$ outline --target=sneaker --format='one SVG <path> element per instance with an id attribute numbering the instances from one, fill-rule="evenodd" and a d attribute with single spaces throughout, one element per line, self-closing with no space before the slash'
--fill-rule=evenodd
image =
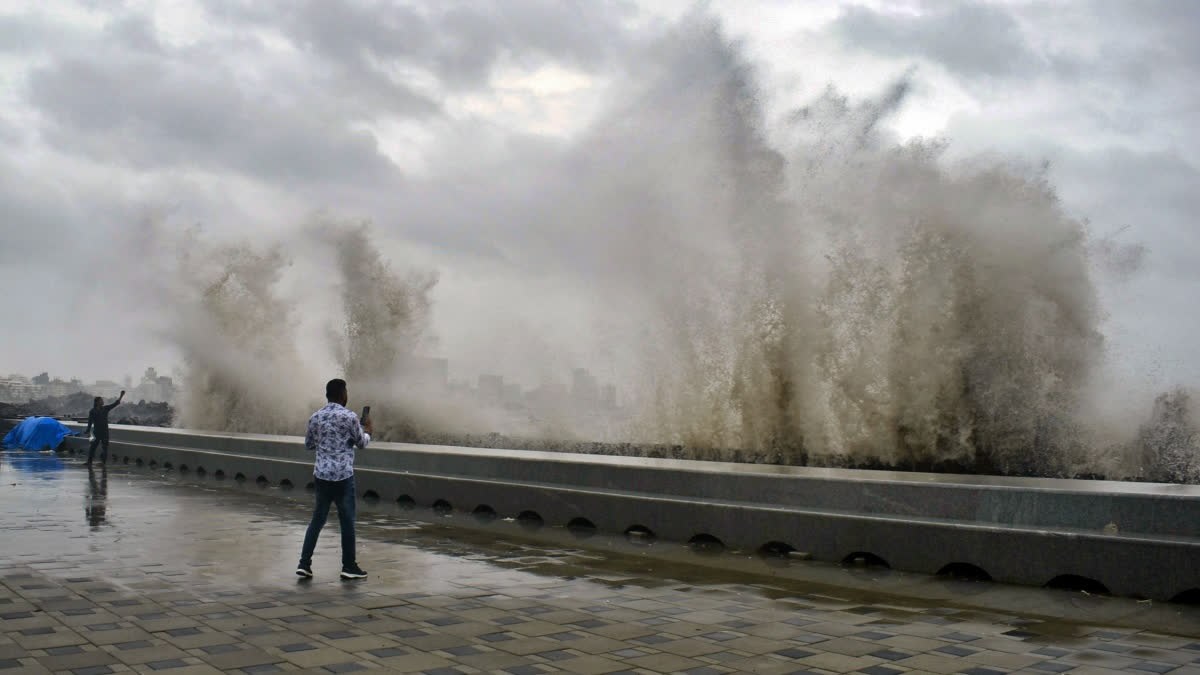
<path id="1" fill-rule="evenodd" d="M 311 569 L 311 565 L 299 564 L 296 570 L 297 577 L 298 576 L 306 578 L 313 578 L 313 573 Z"/>
<path id="2" fill-rule="evenodd" d="M 356 564 L 349 566 L 343 566 L 340 576 L 344 579 L 359 579 L 367 577 L 367 573 Z"/>

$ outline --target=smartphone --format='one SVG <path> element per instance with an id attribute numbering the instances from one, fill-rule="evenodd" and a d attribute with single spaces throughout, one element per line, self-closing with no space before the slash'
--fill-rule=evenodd
<path id="1" fill-rule="evenodd" d="M 370 410 L 370 406 L 368 405 L 363 408 L 360 420 L 366 420 L 369 414 Z"/>

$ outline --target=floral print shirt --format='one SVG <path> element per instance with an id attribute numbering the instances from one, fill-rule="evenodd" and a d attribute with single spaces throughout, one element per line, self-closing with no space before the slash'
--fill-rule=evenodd
<path id="1" fill-rule="evenodd" d="M 308 449 L 316 452 L 314 476 L 321 479 L 331 481 L 340 481 L 352 476 L 356 447 L 365 449 L 371 437 L 363 430 L 355 413 L 337 403 L 330 402 L 310 416 L 305 439 L 305 444 Z"/>

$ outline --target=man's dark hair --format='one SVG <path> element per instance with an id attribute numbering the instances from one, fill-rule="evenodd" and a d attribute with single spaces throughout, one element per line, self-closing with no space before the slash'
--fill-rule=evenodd
<path id="1" fill-rule="evenodd" d="M 102 397 L 98 396 L 94 398 L 94 407 L 102 405 L 103 401 Z"/>
<path id="2" fill-rule="evenodd" d="M 326 383 L 326 397 L 328 401 L 334 401 L 335 399 L 339 399 L 346 393 L 347 383 L 342 379 L 332 379 Z"/>

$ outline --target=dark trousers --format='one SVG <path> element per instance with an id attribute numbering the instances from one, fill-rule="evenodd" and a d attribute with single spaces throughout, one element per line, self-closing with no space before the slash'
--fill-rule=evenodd
<path id="1" fill-rule="evenodd" d="M 314 477 L 315 493 L 315 505 L 312 518 L 305 536 L 300 562 L 304 566 L 310 566 L 318 537 L 326 521 L 331 504 L 336 504 L 341 534 L 342 562 L 344 567 L 356 565 L 356 561 L 354 520 L 356 512 L 355 485 L 354 476 L 340 481 L 328 481 Z"/>
<path id="2" fill-rule="evenodd" d="M 97 446 L 102 445 L 101 461 L 106 462 L 108 458 L 109 444 L 109 437 L 106 435 L 103 436 L 97 435 L 90 443 L 87 462 L 92 462 Z"/>

